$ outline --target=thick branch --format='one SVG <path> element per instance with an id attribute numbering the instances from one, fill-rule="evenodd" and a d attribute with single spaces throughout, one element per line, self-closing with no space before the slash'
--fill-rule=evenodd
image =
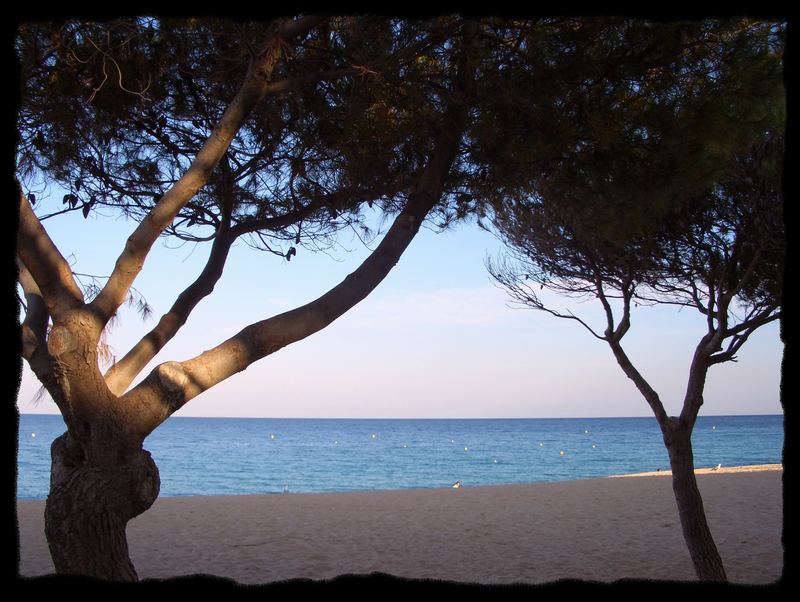
<path id="1" fill-rule="evenodd" d="M 18 281 L 23 289 L 27 305 L 25 318 L 21 326 L 22 350 L 22 357 L 27 361 L 28 365 L 59 407 L 63 407 L 64 396 L 62 390 L 62 385 L 54 368 L 55 364 L 48 351 L 46 340 L 49 317 L 45 304 L 38 287 L 23 262 L 18 259 Z"/>
<path id="2" fill-rule="evenodd" d="M 92 309 L 106 322 L 110 319 L 124 300 L 130 287 L 142 268 L 145 259 L 155 241 L 164 229 L 168 227 L 181 209 L 207 182 L 211 174 L 237 134 L 247 116 L 268 92 L 273 70 L 283 56 L 285 40 L 307 32 L 321 19 L 314 17 L 308 17 L 285 25 L 279 33 L 250 64 L 246 77 L 236 96 L 227 108 L 220 121 L 197 155 L 187 171 L 156 204 L 129 238 L 111 276 L 102 291 L 91 304 Z"/>
<path id="3" fill-rule="evenodd" d="M 690 368 L 688 381 L 682 409 L 680 419 L 692 428 L 703 402 L 703 393 L 709 368 L 712 364 L 710 358 L 714 350 L 709 346 L 709 340 L 715 339 L 717 333 L 705 335 L 696 348 Z"/>
<path id="4" fill-rule="evenodd" d="M 294 342 L 301 340 L 322 329 L 364 299 L 387 276 L 418 231 L 423 220 L 440 199 L 446 178 L 457 153 L 467 114 L 460 105 L 446 114 L 446 125 L 416 189 L 411 193 L 407 206 L 398 216 L 376 249 L 361 265 L 338 285 L 314 301 L 304 306 L 251 325 L 218 346 L 188 361 L 163 363 L 147 378 L 123 397 L 133 404 L 148 408 L 148 415 L 141 415 L 144 436 L 185 403 L 225 379 L 245 369 L 254 362 Z"/>
<path id="5" fill-rule="evenodd" d="M 631 380 L 650 406 L 657 420 L 662 427 L 667 423 L 668 417 L 657 393 L 649 384 L 634 366 L 620 344 L 618 340 L 610 340 L 609 345 L 619 365 L 627 377 Z"/>
<path id="6" fill-rule="evenodd" d="M 27 307 L 25 318 L 22 324 L 22 355 L 26 360 L 30 360 L 37 348 L 46 346 L 46 334 L 49 317 L 45 303 L 38 286 L 22 261 L 18 259 L 18 280 L 24 292 Z"/>
<path id="7" fill-rule="evenodd" d="M 19 257 L 37 286 L 48 312 L 56 319 L 67 311 L 81 307 L 84 303 L 83 295 L 74 279 L 69 265 L 50 238 L 32 210 L 27 199 L 20 190 L 20 205 L 17 248 Z"/>
<path id="8" fill-rule="evenodd" d="M 338 285 L 314 301 L 304 306 L 246 327 L 232 338 L 192 359 L 181 363 L 169 362 L 160 365 L 141 383 L 121 398 L 130 408 L 137 408 L 138 424 L 132 425 L 144 438 L 171 414 L 191 399 L 260 359 L 292 343 L 305 338 L 328 325 L 362 300 L 387 276 L 417 233 L 423 220 L 441 198 L 446 178 L 457 155 L 467 118 L 465 100 L 472 87 L 475 66 L 464 51 L 460 60 L 455 93 L 451 104 L 445 112 L 433 151 L 424 170 L 403 211 L 399 214 L 379 245 L 361 265 Z M 474 25 L 466 27 L 474 40 Z"/>
<path id="9" fill-rule="evenodd" d="M 162 316 L 156 327 L 149 332 L 118 362 L 109 369 L 105 376 L 106 384 L 115 395 L 121 395 L 140 372 L 175 335 L 186 322 L 190 314 L 201 300 L 212 293 L 216 284 L 221 276 L 232 244 L 235 239 L 226 233 L 215 238 L 207 263 L 198 278 L 181 293 L 169 311 Z"/>
<path id="10" fill-rule="evenodd" d="M 180 363 L 171 362 L 161 365 L 144 381 L 125 396 L 133 400 L 140 396 L 149 397 L 154 395 L 158 401 L 151 417 L 142 417 L 147 423 L 148 432 L 169 415 L 191 399 L 225 379 L 245 369 L 254 362 L 294 342 L 301 340 L 322 329 L 366 297 L 385 277 L 394 266 L 417 232 L 423 219 L 440 198 L 444 178 L 454 157 L 461 131 L 457 135 L 450 133 L 446 144 L 441 145 L 425 172 L 421 187 L 412 195 L 406 208 L 397 218 L 377 248 L 361 265 L 338 285 L 316 300 L 304 306 L 249 326 L 227 341 L 193 359 Z M 169 409 L 163 408 L 160 401 L 165 395 L 169 402 Z"/>

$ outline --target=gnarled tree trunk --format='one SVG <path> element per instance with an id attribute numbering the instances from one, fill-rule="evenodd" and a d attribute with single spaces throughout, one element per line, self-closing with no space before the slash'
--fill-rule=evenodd
<path id="1" fill-rule="evenodd" d="M 56 439 L 51 446 L 52 462 L 51 485 L 45 508 L 45 531 L 56 573 L 81 575 L 116 581 L 136 581 L 138 577 L 129 556 L 126 534 L 126 526 L 129 520 L 147 510 L 157 498 L 160 487 L 159 472 L 149 453 L 140 447 L 131 449 L 108 443 L 102 454 L 87 454 L 68 431 Z"/>
<path id="2" fill-rule="evenodd" d="M 691 442 L 691 427 L 679 419 L 671 419 L 664 430 L 664 440 L 668 451 L 672 473 L 673 487 L 684 537 L 699 580 L 725 582 L 727 578 L 721 557 L 718 551 L 706 519 L 702 498 L 698 487 L 694 470 L 693 454 Z"/>

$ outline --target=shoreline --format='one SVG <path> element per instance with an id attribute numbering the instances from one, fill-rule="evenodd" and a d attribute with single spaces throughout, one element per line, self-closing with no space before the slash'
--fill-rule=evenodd
<path id="1" fill-rule="evenodd" d="M 756 465 L 731 466 L 707 467 L 695 468 L 695 475 L 708 474 L 730 474 L 750 472 L 769 471 L 783 471 L 783 464 L 760 464 Z M 613 475 L 605 478 L 643 477 L 650 476 L 664 476 L 672 474 L 671 470 L 658 471 Z"/>
<path id="2" fill-rule="evenodd" d="M 346 574 L 384 573 L 398 577 L 484 584 L 547 583 L 562 579 L 608 582 L 624 579 L 695 581 L 694 571 L 682 536 L 670 479 L 647 478 L 667 473 L 662 471 L 633 478 L 602 477 L 545 483 L 383 491 L 273 495 L 179 496 L 157 499 L 152 508 L 128 524 L 130 555 L 142 580 L 201 574 L 230 578 L 243 585 L 299 579 L 325 580 Z M 781 464 L 698 470 L 698 482 L 712 531 L 732 583 L 768 584 L 780 579 L 783 569 L 783 484 Z M 50 574 L 53 570 L 43 530 L 43 501 L 19 500 L 17 504 L 20 533 L 20 575 L 27 576 Z"/>
<path id="3" fill-rule="evenodd" d="M 159 495 L 159 499 L 216 498 L 252 496 L 315 495 L 365 493 L 388 493 L 410 491 L 446 490 L 451 487 L 412 487 L 396 489 L 374 489 L 334 491 L 295 492 L 291 491 L 279 493 L 274 492 L 266 493 L 196 494 L 174 495 Z M 549 481 L 540 481 L 521 483 L 502 483 L 483 485 L 461 485 L 462 488 L 476 488 L 518 486 L 531 486 L 555 483 L 575 482 L 599 479 L 608 479 L 657 476 L 671 476 L 671 470 L 658 470 L 645 472 L 616 474 L 603 476 L 595 476 Z M 783 471 L 783 464 L 757 464 L 759 465 L 723 466 L 719 468 L 711 467 L 701 467 L 695 469 L 695 475 L 708 474 L 728 474 L 748 472 L 773 471 Z M 17 498 L 16 502 L 39 502 L 44 503 L 45 498 Z"/>

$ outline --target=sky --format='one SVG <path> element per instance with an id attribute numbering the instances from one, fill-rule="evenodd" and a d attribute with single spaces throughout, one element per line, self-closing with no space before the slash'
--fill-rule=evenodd
<path id="1" fill-rule="evenodd" d="M 371 295 L 327 328 L 268 357 L 188 402 L 175 416 L 213 416 L 295 418 L 517 418 L 651 416 L 649 406 L 618 367 L 608 347 L 576 323 L 527 308 L 513 307 L 507 294 L 491 282 L 484 261 L 503 252 L 499 241 L 474 225 L 463 225 L 440 234 L 423 228 L 395 268 Z M 354 270 L 369 252 L 356 237 L 344 234 L 339 247 L 326 254 L 300 250 L 290 263 L 237 242 L 213 294 L 198 305 L 181 331 L 142 373 L 140 379 L 161 362 L 186 360 L 220 343 L 247 325 L 316 299 Z M 690 310 L 665 306 L 636 308 L 623 345 L 637 367 L 659 394 L 669 414 L 679 413 L 692 353 L 704 330 L 703 316 Z M 700 415 L 780 414 L 780 381 L 783 347 L 776 322 L 758 330 L 743 347 L 736 362 L 712 367 Z M 147 320 L 125 306 L 107 339 L 119 358 L 167 312 L 176 296 L 198 276 L 207 256 L 210 245 L 169 245 L 158 241 L 134 286 L 155 310 Z M 45 228 L 77 272 L 108 275 L 135 223 L 117 218 L 84 217 L 78 212 L 44 221 Z M 58 413 L 56 405 L 48 397 L 35 401 L 39 383 L 24 365 L 17 402 L 20 413 Z M 571 305 L 562 296 L 545 297 L 554 308 L 570 308 L 602 331 L 597 301 Z"/>

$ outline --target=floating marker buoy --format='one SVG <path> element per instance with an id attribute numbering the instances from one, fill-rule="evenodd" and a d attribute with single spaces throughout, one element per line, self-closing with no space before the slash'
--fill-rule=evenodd
<path id="1" fill-rule="evenodd" d="M 561 456 L 565 455 L 565 451 L 564 450 L 560 450 L 560 454 Z"/>
<path id="2" fill-rule="evenodd" d="M 371 437 L 373 439 L 377 438 L 376 437 L 376 434 L 372 434 Z"/>
<path id="3" fill-rule="evenodd" d="M 468 451 L 469 448 L 468 447 L 464 447 L 464 450 L 465 452 Z"/>
<path id="4" fill-rule="evenodd" d="M 34 432 L 35 433 L 31 433 L 31 437 L 34 438 L 36 437 L 36 433 Z"/>
<path id="5" fill-rule="evenodd" d="M 541 447 L 543 447 L 543 442 L 540 442 L 539 445 Z"/>
<path id="6" fill-rule="evenodd" d="M 275 439 L 275 435 L 273 434 L 271 434 L 270 437 L 273 441 Z"/>

